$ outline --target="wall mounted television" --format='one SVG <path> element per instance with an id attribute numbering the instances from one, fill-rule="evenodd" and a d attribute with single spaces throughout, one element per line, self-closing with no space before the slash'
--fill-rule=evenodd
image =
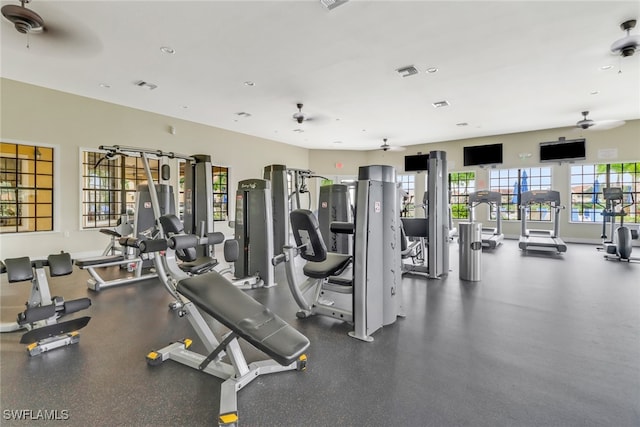
<path id="1" fill-rule="evenodd" d="M 540 162 L 552 162 L 561 161 L 582 160 L 586 159 L 586 141 L 584 138 L 571 140 L 561 139 L 557 141 L 540 143 Z"/>
<path id="2" fill-rule="evenodd" d="M 415 155 L 409 155 L 405 156 L 405 162 L 404 160 L 405 169 L 404 167 L 405 172 L 412 172 L 427 171 L 428 169 L 429 154 L 419 154 Z"/>
<path id="3" fill-rule="evenodd" d="M 475 166 L 493 164 L 501 164 L 503 161 L 503 147 L 501 143 L 497 144 L 493 144 L 477 146 L 464 146 L 464 166 Z"/>

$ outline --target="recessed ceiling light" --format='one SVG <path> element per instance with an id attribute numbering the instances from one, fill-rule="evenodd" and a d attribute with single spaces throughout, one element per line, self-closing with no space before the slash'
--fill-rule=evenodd
<path id="1" fill-rule="evenodd" d="M 463 126 L 467 126 L 470 125 L 466 122 L 459 122 L 461 123 L 457 123 L 456 126 L 465 127 Z"/>
<path id="2" fill-rule="evenodd" d="M 303 129 L 297 128 L 298 129 L 294 129 L 293 132 L 303 133 L 304 131 Z"/>
<path id="3" fill-rule="evenodd" d="M 175 49 L 167 46 L 164 46 L 160 47 L 161 52 L 165 53 L 166 54 L 175 54 Z"/>
<path id="4" fill-rule="evenodd" d="M 426 72 L 429 73 L 436 73 L 438 70 L 438 68 L 434 67 L 429 67 L 431 68 L 427 68 Z"/>
<path id="5" fill-rule="evenodd" d="M 435 108 L 440 108 L 445 107 L 451 105 L 445 100 L 441 101 L 435 102 L 432 104 Z"/>
<path id="6" fill-rule="evenodd" d="M 241 117 L 243 117 L 248 118 L 246 117 L 251 117 L 251 114 L 246 112 L 238 112 L 234 114 Z"/>
<path id="7" fill-rule="evenodd" d="M 100 83 L 100 85 L 99 86 L 103 88 L 111 88 L 111 86 L 109 84 L 105 83 Z"/>
<path id="8" fill-rule="evenodd" d="M 244 84 L 246 86 L 252 87 L 255 86 L 255 82 L 251 81 L 245 81 Z"/>
<path id="9" fill-rule="evenodd" d="M 611 65 L 604 65 L 606 66 L 602 66 L 601 69 L 604 70 L 608 70 L 613 68 L 613 66 Z"/>
<path id="10" fill-rule="evenodd" d="M 595 95 L 599 94 L 599 91 L 595 90 L 590 92 L 591 95 Z"/>

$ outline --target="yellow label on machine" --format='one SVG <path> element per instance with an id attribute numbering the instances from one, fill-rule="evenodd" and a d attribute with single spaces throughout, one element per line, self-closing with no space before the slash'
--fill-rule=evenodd
<path id="1" fill-rule="evenodd" d="M 237 413 L 229 413 L 225 414 L 221 414 L 219 417 L 219 422 L 222 424 L 228 424 L 235 423 L 238 421 L 238 417 Z"/>

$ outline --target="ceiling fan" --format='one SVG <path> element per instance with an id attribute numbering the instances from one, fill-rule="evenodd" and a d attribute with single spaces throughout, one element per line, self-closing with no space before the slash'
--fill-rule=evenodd
<path id="1" fill-rule="evenodd" d="M 384 152 L 389 151 L 403 151 L 407 148 L 404 147 L 398 146 L 392 146 L 388 144 L 388 139 L 386 138 L 383 139 L 383 143 L 380 147 Z"/>
<path id="2" fill-rule="evenodd" d="M 583 130 L 606 130 L 615 128 L 624 125 L 626 122 L 623 120 L 611 120 L 595 121 L 588 118 L 589 111 L 584 111 L 580 114 L 584 117 L 576 123 L 576 127 Z"/>
<path id="3" fill-rule="evenodd" d="M 306 121 L 310 121 L 314 119 L 310 117 L 309 117 L 304 113 L 302 112 L 303 104 L 301 103 L 297 103 L 296 106 L 298 110 L 298 112 L 294 113 L 293 116 L 294 120 L 296 120 L 298 124 L 301 124 Z"/>
<path id="4" fill-rule="evenodd" d="M 31 0 L 20 0 L 21 6 L 15 5 L 4 5 L 1 10 L 3 16 L 8 20 L 13 23 L 17 31 L 23 34 L 36 34 L 44 31 L 44 20 L 36 12 L 25 7 Z"/>
<path id="5" fill-rule="evenodd" d="M 619 25 L 622 30 L 627 32 L 626 36 L 614 42 L 611 46 L 611 51 L 614 53 L 624 57 L 632 56 L 640 45 L 640 35 L 630 35 L 630 31 L 636 26 L 636 19 L 631 19 L 633 20 L 628 20 Z"/>

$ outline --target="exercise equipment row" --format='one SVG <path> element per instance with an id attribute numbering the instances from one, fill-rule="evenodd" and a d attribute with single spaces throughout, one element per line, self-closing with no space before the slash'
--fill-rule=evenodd
<path id="1" fill-rule="evenodd" d="M 62 317 L 88 308 L 92 301 L 88 298 L 82 298 L 69 301 L 65 301 L 63 297 L 51 295 L 45 267 L 49 267 L 49 273 L 51 277 L 65 276 L 71 274 L 74 267 L 69 253 L 61 253 L 48 256 L 45 260 L 32 260 L 28 257 L 12 258 L 0 262 L 0 272 L 7 274 L 8 283 L 31 282 L 31 292 L 24 311 L 18 314 L 15 322 L 0 324 L 0 332 L 12 332 L 22 330 L 28 331 L 21 337 L 20 343 L 27 344 L 28 355 L 33 356 L 61 347 L 78 343 L 80 338 L 78 331 L 89 323 L 90 317 L 87 316 L 64 321 L 59 321 Z"/>

